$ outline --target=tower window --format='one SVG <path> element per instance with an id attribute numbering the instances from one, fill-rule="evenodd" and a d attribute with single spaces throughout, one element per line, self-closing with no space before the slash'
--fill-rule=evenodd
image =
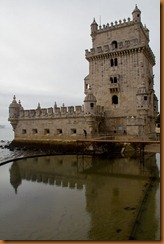
<path id="1" fill-rule="evenodd" d="M 144 96 L 144 100 L 147 101 L 147 96 Z"/>
<path id="2" fill-rule="evenodd" d="M 113 85 L 113 83 L 117 83 L 118 81 L 117 77 L 110 77 L 110 81 Z"/>
<path id="3" fill-rule="evenodd" d="M 111 67 L 119 65 L 118 64 L 117 58 L 114 59 L 112 59 L 110 60 L 111 64 Z"/>
<path id="4" fill-rule="evenodd" d="M 118 96 L 114 95 L 112 98 L 112 104 L 118 104 Z"/>
<path id="5" fill-rule="evenodd" d="M 94 108 L 94 103 L 90 103 L 90 107 L 93 108 Z"/>
<path id="6" fill-rule="evenodd" d="M 112 44 L 112 48 L 114 49 L 118 47 L 117 41 L 113 41 Z"/>
<path id="7" fill-rule="evenodd" d="M 114 83 L 117 83 L 117 77 L 114 77 Z"/>

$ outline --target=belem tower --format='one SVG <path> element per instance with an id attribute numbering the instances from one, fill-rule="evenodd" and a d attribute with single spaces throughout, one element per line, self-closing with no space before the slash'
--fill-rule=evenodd
<path id="1" fill-rule="evenodd" d="M 149 30 L 141 23 L 141 12 L 136 5 L 132 13 L 132 18 L 116 21 L 99 27 L 97 23 L 94 19 L 91 25 L 91 31 L 92 45 L 91 49 L 85 51 L 85 57 L 89 64 L 89 73 L 84 80 L 84 100 L 82 106 L 57 107 L 56 101 L 53 107 L 47 108 L 42 108 L 39 103 L 36 109 L 25 110 L 22 106 L 20 101 L 17 103 L 15 95 L 9 107 L 9 120 L 13 128 L 15 140 L 19 139 L 36 139 L 75 138 L 84 137 L 84 134 L 90 137 L 100 135 L 123 135 L 137 137 L 144 136 L 148 138 L 155 134 L 155 119 L 158 113 L 158 100 L 155 94 L 154 87 L 154 82 L 153 67 L 155 64 L 155 57 L 149 45 Z"/>

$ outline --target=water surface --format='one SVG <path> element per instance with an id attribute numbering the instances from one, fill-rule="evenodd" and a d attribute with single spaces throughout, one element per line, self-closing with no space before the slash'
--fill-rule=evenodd
<path id="1" fill-rule="evenodd" d="M 5 240 L 110 240 L 128 240 L 133 230 L 146 189 L 152 175 L 159 176 L 159 157 L 155 154 L 145 155 L 144 165 L 140 164 L 139 158 L 125 158 L 103 159 L 92 157 L 73 156 L 69 155 L 24 159 L 7 164 L 0 167 L 0 239 Z M 153 189 L 145 211 L 142 216 L 147 216 L 145 224 L 141 218 L 143 225 L 138 228 L 135 235 L 138 240 L 158 240 L 160 235 L 159 216 L 159 182 Z M 147 219 L 149 220 L 149 231 L 149 235 L 146 227 Z"/>

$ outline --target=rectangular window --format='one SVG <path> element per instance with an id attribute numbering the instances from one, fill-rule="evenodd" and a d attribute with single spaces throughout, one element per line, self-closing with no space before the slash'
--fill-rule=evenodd
<path id="1" fill-rule="evenodd" d="M 147 101 L 147 96 L 144 96 L 144 100 Z"/>
<path id="2" fill-rule="evenodd" d="M 90 107 L 93 108 L 94 108 L 94 103 L 90 103 Z"/>
<path id="3" fill-rule="evenodd" d="M 76 134 L 76 129 L 71 129 L 71 134 Z"/>
<path id="4" fill-rule="evenodd" d="M 57 134 L 62 134 L 62 129 L 57 129 Z"/>
<path id="5" fill-rule="evenodd" d="M 118 61 L 116 57 L 115 59 L 111 59 L 110 61 L 111 63 L 111 67 L 116 66 L 118 65 Z"/>
<path id="6" fill-rule="evenodd" d="M 26 134 L 27 133 L 26 129 L 22 129 L 22 134 Z"/>
<path id="7" fill-rule="evenodd" d="M 50 133 L 50 130 L 49 129 L 45 129 L 44 132 L 45 135 Z"/>
<path id="8" fill-rule="evenodd" d="M 110 77 L 110 82 L 113 83 L 113 79 L 114 78 Z"/>
<path id="9" fill-rule="evenodd" d="M 114 83 L 117 83 L 117 77 L 114 77 Z"/>
<path id="10" fill-rule="evenodd" d="M 38 130 L 36 129 L 32 129 L 32 133 L 35 134 L 39 133 L 38 132 Z"/>

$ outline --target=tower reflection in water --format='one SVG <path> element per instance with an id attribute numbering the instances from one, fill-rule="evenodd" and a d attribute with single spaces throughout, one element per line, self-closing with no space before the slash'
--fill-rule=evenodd
<path id="1" fill-rule="evenodd" d="M 43 183 L 49 186 L 58 186 L 61 192 L 63 188 L 67 188 L 71 190 L 81 190 L 85 191 L 85 199 L 86 211 L 89 215 L 87 235 L 79 237 L 80 240 L 128 240 L 129 237 L 136 220 L 146 189 L 151 177 L 159 177 L 159 170 L 156 164 L 156 159 L 155 154 L 145 155 L 144 165 L 141 164 L 139 158 L 118 158 L 107 160 L 89 156 L 72 156 L 72 155 L 44 157 L 23 160 L 15 162 L 11 165 L 10 172 L 10 182 L 14 189 L 16 194 L 19 194 L 19 188 L 23 181 Z M 155 197 L 156 191 L 153 191 L 153 195 L 151 195 L 151 204 L 149 204 L 149 224 L 154 227 L 149 234 L 149 239 L 154 241 L 158 225 L 158 221 L 155 216 L 156 206 L 156 202 Z M 65 236 L 55 236 L 55 231 L 52 239 L 56 239 L 61 240 L 65 239 L 70 240 L 75 240 L 74 235 L 69 239 Z M 144 234 L 138 234 L 139 238 L 144 239 Z M 70 219 L 67 224 L 70 225 L 72 224 Z M 61 230 L 66 224 L 60 226 Z M 78 209 L 79 213 L 79 217 L 81 209 Z M 78 225 L 78 219 L 76 224 Z"/>

